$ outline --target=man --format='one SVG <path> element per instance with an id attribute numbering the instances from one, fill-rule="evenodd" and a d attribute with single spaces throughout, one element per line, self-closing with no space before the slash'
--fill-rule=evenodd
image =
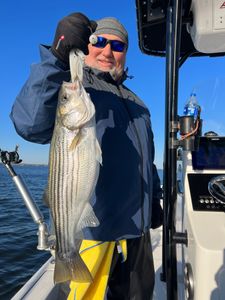
<path id="1" fill-rule="evenodd" d="M 100 223 L 98 227 L 87 228 L 83 230 L 85 241 L 98 241 L 109 242 L 116 241 L 117 247 L 113 247 L 113 254 L 109 259 L 110 268 L 107 280 L 107 286 L 103 294 L 108 299 L 121 299 L 149 300 L 152 296 L 154 284 L 154 270 L 149 229 L 159 227 L 162 223 L 162 210 L 159 202 L 161 195 L 160 183 L 154 163 L 154 148 L 149 111 L 141 100 L 122 84 L 128 76 L 124 70 L 126 55 L 128 47 L 128 35 L 126 30 L 120 22 L 114 18 L 104 18 L 95 23 L 82 14 L 74 13 L 59 21 L 52 48 L 40 46 L 42 62 L 32 66 L 30 76 L 15 101 L 11 114 L 17 132 L 24 138 L 30 141 L 43 144 L 50 142 L 53 131 L 58 94 L 62 81 L 70 81 L 69 62 L 69 53 L 71 49 L 76 48 L 81 50 L 86 54 L 83 84 L 95 105 L 97 138 L 101 146 L 103 162 L 94 194 L 91 201 L 95 213 Z M 119 251 L 121 244 L 118 242 L 126 240 L 126 258 L 124 262 Z M 102 299 L 92 296 L 86 297 L 85 299 Z M 95 261 L 95 255 L 91 260 Z"/>

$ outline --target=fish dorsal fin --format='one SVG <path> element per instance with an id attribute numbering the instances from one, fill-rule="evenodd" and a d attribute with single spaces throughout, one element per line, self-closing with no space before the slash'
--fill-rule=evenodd
<path id="1" fill-rule="evenodd" d="M 83 72 L 84 58 L 85 56 L 83 52 L 77 49 L 72 49 L 70 52 L 69 59 L 70 63 L 71 81 L 74 82 L 75 80 L 79 80 L 81 83 L 83 79 Z"/>

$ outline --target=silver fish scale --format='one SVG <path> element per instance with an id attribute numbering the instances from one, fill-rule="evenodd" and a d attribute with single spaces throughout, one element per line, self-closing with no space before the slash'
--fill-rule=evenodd
<path id="1" fill-rule="evenodd" d="M 74 166 L 74 155 L 70 155 L 69 150 L 69 142 L 66 138 L 65 130 L 62 128 L 56 131 L 56 139 L 55 136 L 51 145 L 52 150 L 51 153 L 52 169 L 49 174 L 51 174 L 49 179 L 50 185 L 50 189 L 49 191 L 52 196 L 50 200 L 53 210 L 53 219 L 55 222 L 55 227 L 57 238 L 57 247 L 58 253 L 60 257 L 68 256 L 71 249 L 71 242 L 73 239 L 70 228 L 72 206 L 72 195 L 74 194 L 76 187 L 76 182 L 73 182 Z M 58 141 L 61 140 L 61 143 Z"/>
<path id="2" fill-rule="evenodd" d="M 77 179 L 77 183 L 76 198 L 78 203 L 83 203 L 83 199 L 89 199 L 93 193 L 95 187 L 99 172 L 99 162 L 95 159 L 96 147 L 96 139 L 93 139 L 94 133 L 93 135 L 94 127 L 89 127 L 84 129 L 85 133 L 84 135 L 85 137 L 81 144 L 77 148 L 77 162 L 80 162 L 74 165 L 77 167 L 76 171 L 78 175 Z M 86 205 L 81 205 L 80 208 L 79 213 L 82 213 Z M 88 226 L 83 223 L 83 227 Z M 77 232 L 79 232 L 79 228 L 76 228 Z M 94 223 L 91 225 L 96 226 Z M 76 214 L 75 210 L 73 214 Z M 86 220 L 82 219 L 84 221 Z"/>
<path id="3" fill-rule="evenodd" d="M 59 253 L 59 256 L 61 256 L 61 253 L 68 253 L 69 246 L 66 241 L 65 237 L 69 237 L 69 232 L 67 220 L 69 219 L 68 212 L 69 210 L 68 205 L 71 204 L 67 201 L 63 201 L 63 199 L 66 199 L 65 194 L 64 179 L 64 175 L 66 175 L 68 171 L 64 168 L 69 164 L 64 163 L 64 159 L 67 159 L 66 153 L 64 148 L 67 147 L 67 142 L 63 133 L 63 130 L 56 130 L 55 136 L 53 137 L 53 141 L 51 145 L 51 157 L 50 161 L 52 161 L 52 169 L 50 172 L 50 190 L 49 188 L 50 196 L 50 201 L 53 212 L 53 219 L 55 222 L 55 228 L 58 242 L 57 245 Z M 61 131 L 61 134 L 57 135 L 57 134 Z M 59 141 L 61 137 L 61 144 Z"/>
<path id="4" fill-rule="evenodd" d="M 81 235 L 80 228 L 87 226 L 97 226 L 96 222 L 90 219 L 91 224 L 87 224 L 85 218 L 80 218 L 94 190 L 97 180 L 99 172 L 99 163 L 96 159 L 96 146 L 97 140 L 95 136 L 94 117 L 90 122 L 85 125 L 81 130 L 80 142 L 75 149 L 69 150 L 75 134 L 73 135 L 65 128 L 60 126 L 59 121 L 56 125 L 51 144 L 50 157 L 49 196 L 50 204 L 53 209 L 52 211 L 55 222 L 55 227 L 58 241 L 57 246 L 59 256 L 71 255 L 70 254 L 77 250 L 75 241 L 77 233 L 81 239 Z"/>

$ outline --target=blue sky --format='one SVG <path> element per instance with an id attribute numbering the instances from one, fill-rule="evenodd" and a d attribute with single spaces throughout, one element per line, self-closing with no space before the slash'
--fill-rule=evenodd
<path id="1" fill-rule="evenodd" d="M 64 16 L 77 11 L 83 12 L 91 19 L 96 19 L 107 16 L 117 17 L 125 26 L 129 33 L 129 49 L 126 64 L 129 68 L 129 74 L 135 77 L 131 80 L 127 80 L 126 85 L 136 93 L 146 104 L 151 112 L 155 141 L 156 155 L 155 162 L 160 169 L 163 163 L 164 131 L 165 83 L 165 59 L 144 55 L 140 50 L 138 46 L 137 23 L 135 1 L 131 0 L 98 1 L 78 0 L 32 1 L 24 0 L 14 1 L 2 1 L 0 13 L 0 24 L 1 50 L 0 54 L 1 77 L 0 144 L 0 148 L 4 150 L 13 150 L 16 144 L 20 145 L 19 152 L 24 162 L 31 163 L 48 163 L 48 145 L 39 145 L 28 142 L 18 136 L 9 117 L 10 112 L 13 102 L 29 74 L 31 64 L 39 61 L 39 52 L 38 47 L 41 43 L 50 45 L 53 39 L 57 23 Z M 182 108 L 191 91 L 195 87 L 199 102 L 202 106 L 205 119 L 210 121 L 205 123 L 224 134 L 223 117 L 218 120 L 217 111 L 224 112 L 223 96 L 223 89 L 225 66 L 225 58 L 193 58 L 187 60 L 180 70 L 179 99 L 179 113 L 182 113 Z M 213 120 L 208 116 L 213 113 Z"/>

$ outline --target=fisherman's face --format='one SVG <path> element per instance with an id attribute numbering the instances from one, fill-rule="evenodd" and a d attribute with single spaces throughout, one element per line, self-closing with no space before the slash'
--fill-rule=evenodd
<path id="1" fill-rule="evenodd" d="M 95 68 L 104 72 L 111 72 L 116 74 L 116 79 L 118 79 L 122 76 L 124 68 L 126 56 L 126 46 L 123 52 L 120 52 L 112 51 L 111 46 L 109 43 L 103 48 L 98 48 L 89 43 L 88 47 L 89 53 L 86 57 L 85 62 L 88 66 Z M 100 36 L 107 38 L 105 39 L 122 41 L 120 38 L 115 35 L 109 34 L 101 34 Z"/>

